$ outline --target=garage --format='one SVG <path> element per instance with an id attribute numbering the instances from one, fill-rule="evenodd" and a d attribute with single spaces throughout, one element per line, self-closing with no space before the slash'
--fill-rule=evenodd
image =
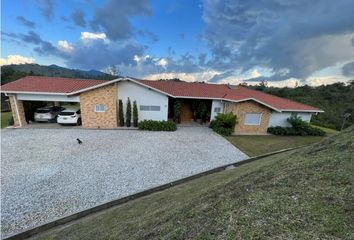
<path id="1" fill-rule="evenodd" d="M 45 77 L 33 76 L 28 76 L 26 77 L 11 83 L 2 86 L 1 90 L 5 95 L 9 97 L 14 124 L 14 127 L 24 127 L 35 120 L 38 122 L 56 122 L 58 113 L 64 110 L 63 114 L 68 116 L 61 116 L 61 123 L 66 123 L 75 122 L 80 124 L 82 120 L 80 109 L 80 95 L 71 94 L 77 91 L 107 82 L 103 80 L 79 79 Z M 33 112 L 37 109 L 39 109 L 36 114 Z M 74 119 L 69 119 L 73 116 Z"/>

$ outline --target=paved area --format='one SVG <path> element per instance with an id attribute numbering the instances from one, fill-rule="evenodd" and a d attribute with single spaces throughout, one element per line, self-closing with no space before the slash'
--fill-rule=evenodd
<path id="1" fill-rule="evenodd" d="M 220 166 L 245 159 L 248 157 L 224 139 L 207 128 L 193 127 L 181 127 L 175 132 L 157 132 L 117 130 L 52 129 L 2 129 L 1 152 L 1 229 L 3 237 L 100 204 L 169 182 Z M 81 138 L 83 145 L 78 144 L 75 138 Z"/>

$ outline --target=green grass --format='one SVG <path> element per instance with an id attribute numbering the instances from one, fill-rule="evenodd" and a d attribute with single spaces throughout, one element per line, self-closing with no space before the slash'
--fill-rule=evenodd
<path id="1" fill-rule="evenodd" d="M 354 207 L 353 202 L 354 194 L 353 190 L 354 176 L 354 127 L 342 133 L 310 146 L 296 150 L 275 155 L 229 170 L 203 177 L 189 182 L 107 210 L 82 219 L 62 227 L 47 232 L 35 239 L 197 239 L 354 239 Z"/>
<path id="2" fill-rule="evenodd" d="M 12 115 L 12 113 L 10 112 L 1 112 L 1 128 L 3 128 L 7 127 L 10 119 Z"/>
<path id="3" fill-rule="evenodd" d="M 326 132 L 327 135 L 333 135 L 339 133 L 339 131 L 336 131 L 338 130 L 323 127 L 311 124 L 311 126 L 318 128 Z"/>
<path id="4" fill-rule="evenodd" d="M 226 139 L 238 148 L 245 153 L 250 156 L 257 156 L 283 149 L 301 146 L 308 145 L 322 140 L 325 137 L 315 136 L 287 136 L 265 135 L 248 135 L 242 136 L 238 135 L 236 136 L 227 136 Z"/>

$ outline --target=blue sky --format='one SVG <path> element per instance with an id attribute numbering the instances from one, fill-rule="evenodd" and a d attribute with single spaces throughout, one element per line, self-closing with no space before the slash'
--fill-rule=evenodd
<path id="1" fill-rule="evenodd" d="M 153 79 L 177 77 L 187 81 L 207 81 L 215 83 L 238 83 L 243 82 L 256 83 L 263 79 L 276 86 L 292 86 L 296 83 L 314 85 L 324 84 L 340 81 L 344 82 L 354 78 L 354 5 L 354 1 L 344 0 L 332 1 L 328 0 L 316 1 L 299 0 L 295 2 L 291 0 L 202 0 L 198 1 L 182 0 L 159 1 L 133 0 L 77 0 L 71 1 L 49 0 L 3 0 L 1 12 L 2 23 L 1 64 L 32 62 L 45 65 L 55 64 L 71 68 L 104 70 L 110 65 L 116 65 L 123 75 Z"/>

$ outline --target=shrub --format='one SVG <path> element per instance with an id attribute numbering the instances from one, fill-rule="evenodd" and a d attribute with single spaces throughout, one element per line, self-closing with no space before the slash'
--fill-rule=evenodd
<path id="1" fill-rule="evenodd" d="M 222 127 L 215 127 L 213 130 L 217 133 L 224 136 L 228 136 L 232 134 L 233 130 L 234 129 Z"/>
<path id="2" fill-rule="evenodd" d="M 126 126 L 129 127 L 131 126 L 131 104 L 130 99 L 129 97 L 127 101 L 126 116 Z"/>
<path id="3" fill-rule="evenodd" d="M 216 132 L 222 135 L 231 135 L 235 126 L 237 123 L 237 116 L 231 112 L 226 114 L 220 113 L 216 115 L 215 120 L 211 121 L 210 125 L 208 126 L 211 128 Z"/>
<path id="4" fill-rule="evenodd" d="M 177 99 L 176 99 L 174 103 L 174 122 L 176 123 L 180 123 L 180 117 L 182 105 L 181 100 Z"/>
<path id="5" fill-rule="evenodd" d="M 134 127 L 138 127 L 138 112 L 137 103 L 134 99 L 133 104 L 133 125 Z"/>
<path id="6" fill-rule="evenodd" d="M 171 121 L 160 121 L 148 120 L 144 120 L 139 123 L 138 126 L 140 130 L 157 131 L 176 131 L 177 128 L 175 123 Z"/>
<path id="7" fill-rule="evenodd" d="M 291 118 L 287 119 L 288 121 L 292 126 L 293 127 L 282 127 L 278 126 L 274 127 L 269 127 L 267 131 L 267 132 L 275 135 L 292 136 L 308 136 L 306 135 L 315 136 L 324 136 L 325 132 L 322 130 L 318 128 L 313 127 L 308 123 L 302 120 L 300 117 L 296 116 L 292 116 Z"/>
<path id="8" fill-rule="evenodd" d="M 123 103 L 121 99 L 119 99 L 119 124 L 120 126 L 124 126 L 124 118 L 123 107 Z"/>

